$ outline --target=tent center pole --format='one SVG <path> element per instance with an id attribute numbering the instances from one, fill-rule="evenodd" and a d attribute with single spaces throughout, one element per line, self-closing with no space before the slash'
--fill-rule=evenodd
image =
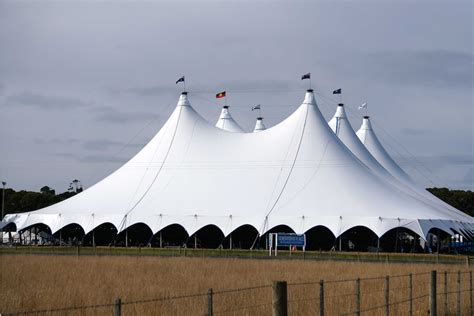
<path id="1" fill-rule="evenodd" d="M 197 232 L 194 236 L 194 248 L 197 249 Z"/>
<path id="2" fill-rule="evenodd" d="M 232 250 L 232 234 L 230 234 L 230 244 L 229 249 Z"/>
<path id="3" fill-rule="evenodd" d="M 163 245 L 162 244 L 162 231 L 160 231 L 159 236 L 159 241 L 160 239 L 159 246 L 161 249 Z"/>
<path id="4" fill-rule="evenodd" d="M 128 227 L 125 231 L 125 247 L 128 247 Z"/>

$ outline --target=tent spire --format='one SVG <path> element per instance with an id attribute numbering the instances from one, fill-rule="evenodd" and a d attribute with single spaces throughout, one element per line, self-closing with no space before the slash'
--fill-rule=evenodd
<path id="1" fill-rule="evenodd" d="M 266 127 L 263 122 L 263 117 L 257 117 L 255 127 L 253 132 L 256 133 L 256 132 L 260 132 L 266 129 Z"/>
<path id="2" fill-rule="evenodd" d="M 222 108 L 222 110 L 219 118 L 215 126 L 221 129 L 231 132 L 243 133 L 244 131 L 232 117 L 229 111 L 230 106 L 226 104 Z"/>

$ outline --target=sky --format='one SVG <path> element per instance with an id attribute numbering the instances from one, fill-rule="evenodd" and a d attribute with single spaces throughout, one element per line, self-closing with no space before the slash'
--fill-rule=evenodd
<path id="1" fill-rule="evenodd" d="M 265 124 L 269 127 L 283 120 L 301 104 L 309 82 L 300 80 L 302 74 L 311 72 L 318 105 L 328 121 L 334 113 L 339 98 L 332 95 L 333 89 L 342 88 L 342 98 L 354 129 L 358 130 L 365 112 L 356 108 L 366 101 L 376 134 L 398 163 L 422 186 L 474 190 L 473 5 L 471 1 L 201 1 L 0 1 L 0 179 L 16 190 L 38 190 L 46 184 L 60 192 L 66 191 L 72 179 L 79 179 L 86 188 L 101 180 L 137 153 L 158 131 L 174 108 L 183 86 L 174 83 L 182 75 L 186 75 L 186 86 L 192 106 L 213 125 L 219 116 L 222 103 L 215 99 L 215 93 L 225 90 L 232 115 L 245 130 L 252 131 L 257 113 L 250 111 L 251 106 L 261 103 Z"/>

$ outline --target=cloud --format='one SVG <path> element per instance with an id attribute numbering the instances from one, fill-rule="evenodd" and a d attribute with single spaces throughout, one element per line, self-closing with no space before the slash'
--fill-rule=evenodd
<path id="1" fill-rule="evenodd" d="M 118 163 L 122 164 L 128 159 L 114 156 L 104 155 L 88 155 L 83 157 L 79 158 L 79 162 L 86 163 Z"/>
<path id="2" fill-rule="evenodd" d="M 107 150 L 114 147 L 141 147 L 144 145 L 142 144 L 132 144 L 123 142 L 107 140 L 95 140 L 93 141 L 89 141 L 85 142 L 83 148 L 87 150 Z"/>
<path id="3" fill-rule="evenodd" d="M 58 109 L 75 108 L 87 107 L 87 106 L 91 105 L 91 102 L 87 102 L 79 98 L 70 97 L 54 95 L 45 95 L 36 93 L 34 92 L 26 91 L 20 93 L 7 96 L 5 100 L 5 105 L 10 106 L 27 106 L 36 107 L 48 110 Z"/>
<path id="4" fill-rule="evenodd" d="M 142 96 L 154 96 L 166 94 L 176 94 L 176 87 L 168 85 L 153 85 L 151 86 L 138 87 L 122 88 L 115 88 L 109 89 L 109 93 L 114 95 L 116 94 L 120 94 Z"/>
<path id="5" fill-rule="evenodd" d="M 399 161 L 402 166 L 413 167 L 420 167 L 420 165 L 435 169 L 437 168 L 441 168 L 448 165 L 465 166 L 474 165 L 474 155 L 435 155 L 431 156 L 420 156 L 409 158 L 411 157 L 395 157 L 397 161 Z"/>
<path id="6" fill-rule="evenodd" d="M 77 156 L 71 153 L 55 153 L 54 155 L 58 157 L 70 159 L 76 159 L 77 157 Z"/>
<path id="7" fill-rule="evenodd" d="M 474 188 L 474 167 L 473 167 L 469 169 L 465 176 L 462 180 L 462 182 L 472 188 L 473 186 Z"/>
<path id="8" fill-rule="evenodd" d="M 76 138 L 63 138 L 65 139 L 60 138 L 44 139 L 39 138 L 35 138 L 34 141 L 38 144 L 72 144 L 80 142 L 80 140 Z"/>
<path id="9" fill-rule="evenodd" d="M 433 133 L 433 131 L 428 129 L 417 129 L 409 128 L 405 128 L 401 130 L 402 133 L 411 136 L 419 136 L 428 135 L 432 133 Z"/>
<path id="10" fill-rule="evenodd" d="M 138 122 L 147 121 L 152 118 L 156 117 L 156 113 L 146 112 L 125 112 L 115 109 L 111 107 L 101 107 L 94 110 L 99 115 L 95 116 L 97 121 L 112 123 Z"/>
<path id="11" fill-rule="evenodd" d="M 444 50 L 421 50 L 417 51 L 396 51 L 370 53 L 367 60 L 368 64 L 365 70 L 380 80 L 385 80 L 391 83 L 403 85 L 417 85 L 435 88 L 472 88 L 473 80 L 473 54 L 461 52 Z"/>

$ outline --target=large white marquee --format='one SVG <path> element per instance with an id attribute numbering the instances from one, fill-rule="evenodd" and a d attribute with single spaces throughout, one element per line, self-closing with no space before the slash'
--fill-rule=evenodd
<path id="1" fill-rule="evenodd" d="M 69 224 L 79 224 L 86 234 L 101 224 L 112 223 L 120 232 L 137 223 L 146 224 L 154 234 L 173 224 L 180 224 L 190 236 L 207 225 L 216 225 L 226 237 L 242 225 L 252 225 L 261 235 L 278 225 L 286 225 L 299 234 L 317 226 L 325 226 L 337 237 L 353 227 L 362 226 L 370 229 L 379 237 L 393 228 L 404 227 L 425 239 L 431 228 L 437 228 L 449 234 L 471 232 L 474 226 L 473 218 L 447 205 L 414 184 L 383 149 L 366 118 L 357 135 L 348 122 L 342 106 L 328 125 L 319 110 L 312 90 L 308 90 L 303 102 L 293 114 L 277 125 L 267 129 L 261 128 L 258 133 L 245 133 L 230 116 L 228 109 L 224 109 L 216 127 L 207 122 L 191 106 L 187 93 L 181 94 L 176 108 L 159 132 L 137 155 L 108 177 L 76 196 L 46 208 L 30 212 L 6 215 L 1 226 L 14 223 L 18 231 L 39 224 L 47 225 L 53 234 Z"/>

